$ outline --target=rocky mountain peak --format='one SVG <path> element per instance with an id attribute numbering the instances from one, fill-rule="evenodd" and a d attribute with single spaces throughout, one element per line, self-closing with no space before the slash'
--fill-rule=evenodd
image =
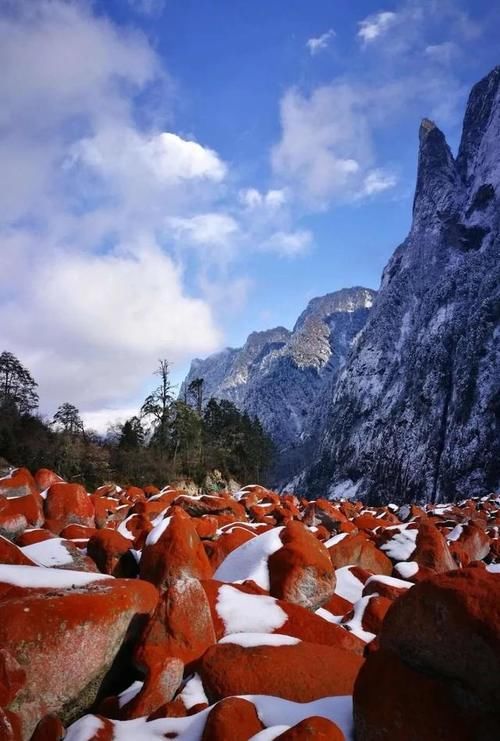
<path id="1" fill-rule="evenodd" d="M 442 131 L 430 120 L 424 117 L 419 130 L 419 146 L 417 180 L 413 208 L 413 218 L 414 228 L 429 230 L 433 230 L 439 227 L 443 217 L 447 218 L 457 210 L 457 202 L 461 202 L 463 186 L 455 160 Z"/>
<path id="2" fill-rule="evenodd" d="M 462 136 L 457 159 L 458 168 L 465 183 L 470 187 L 479 180 L 483 180 L 477 184 L 491 183 L 496 188 L 500 183 L 500 66 L 497 66 L 471 89 L 464 120 Z"/>

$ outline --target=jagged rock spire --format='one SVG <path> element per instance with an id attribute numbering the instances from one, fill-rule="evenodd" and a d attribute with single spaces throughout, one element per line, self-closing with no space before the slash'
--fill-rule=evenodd
<path id="1" fill-rule="evenodd" d="M 424 118 L 420 126 L 419 135 L 419 148 L 417 181 L 413 209 L 414 227 L 432 229 L 442 220 L 442 216 L 451 214 L 455 208 L 455 204 L 462 191 L 462 184 L 454 158 L 443 134 L 433 121 Z"/>

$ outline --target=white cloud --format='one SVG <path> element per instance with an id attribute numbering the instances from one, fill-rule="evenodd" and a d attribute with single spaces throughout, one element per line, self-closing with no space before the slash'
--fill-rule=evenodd
<path id="1" fill-rule="evenodd" d="M 128 0 L 128 3 L 131 9 L 139 14 L 155 18 L 159 17 L 165 9 L 166 4 L 166 0 Z"/>
<path id="2" fill-rule="evenodd" d="M 357 195 L 361 198 L 365 196 L 372 196 L 394 187 L 397 183 L 397 177 L 392 173 L 386 172 L 381 169 L 376 169 L 371 171 L 365 176 L 361 189 Z"/>
<path id="3" fill-rule="evenodd" d="M 284 205 L 287 201 L 287 195 L 285 189 L 275 189 L 269 190 L 265 193 L 262 193 L 255 188 L 247 188 L 249 189 L 244 189 L 239 192 L 239 199 L 242 204 L 249 209 L 252 209 L 266 207 L 270 209 L 277 209 Z"/>
<path id="4" fill-rule="evenodd" d="M 458 55 L 458 46 L 453 42 L 449 41 L 438 44 L 425 46 L 424 53 L 428 58 L 437 63 L 448 64 Z"/>
<path id="5" fill-rule="evenodd" d="M 199 214 L 190 218 L 175 218 L 170 219 L 169 224 L 173 229 L 177 239 L 186 241 L 196 245 L 221 247 L 227 245 L 229 241 L 237 235 L 239 230 L 238 224 L 233 217 L 226 214 L 212 213 L 206 214 Z"/>
<path id="6" fill-rule="evenodd" d="M 308 48 L 311 55 L 314 55 L 327 48 L 330 42 L 336 35 L 334 29 L 330 29 L 318 37 L 313 37 L 308 39 L 306 43 L 306 47 Z"/>
<path id="7" fill-rule="evenodd" d="M 293 88 L 285 94 L 281 102 L 282 135 L 280 142 L 272 150 L 272 162 L 275 173 L 287 180 L 309 205 L 325 208 L 333 199 L 349 200 L 358 189 L 373 161 L 371 132 L 366 111 L 366 96 L 349 85 L 340 83 L 318 88 L 307 97 Z"/>
<path id="8" fill-rule="evenodd" d="M 62 401 L 73 401 L 87 414 L 103 407 L 127 407 L 161 356 L 178 363 L 216 348 L 221 338 L 208 300 L 189 295 L 180 263 L 167 254 L 160 240 L 172 215 L 183 219 L 188 208 L 193 217 L 193 202 L 203 213 L 210 209 L 228 169 L 216 152 L 192 139 L 135 122 L 134 94 L 142 93 L 142 115 L 150 86 L 164 85 L 166 77 L 153 50 L 141 34 L 130 32 L 91 12 L 92 4 L 43 0 L 36 3 L 21 1 L 0 19 L 0 132 L 0 190 L 0 251 L 5 268 L 0 275 L 0 347 L 18 354 L 39 382 L 43 411 L 50 411 Z"/>
<path id="9" fill-rule="evenodd" d="M 80 140 L 74 148 L 70 164 L 75 162 L 85 164 L 107 176 L 121 180 L 131 178 L 153 178 L 158 184 L 176 184 L 180 181 L 187 180 L 203 179 L 221 182 L 226 174 L 226 166 L 214 151 L 193 141 L 188 141 L 173 133 L 167 132 L 145 135 L 131 128 L 120 129 L 113 126 L 102 130 L 94 138 Z"/>
<path id="10" fill-rule="evenodd" d="M 359 22 L 358 36 L 362 39 L 365 44 L 372 42 L 380 36 L 386 33 L 394 24 L 397 18 L 397 14 L 390 11 L 386 11 L 371 15 Z"/>
<path id="11" fill-rule="evenodd" d="M 42 245 L 44 252 L 32 265 L 15 300 L 4 303 L 1 308 L 3 346 L 11 349 L 28 361 L 48 400 L 76 401 L 83 410 L 91 411 L 111 402 L 119 403 L 139 390 L 144 378 L 155 367 L 158 357 L 168 356 L 173 362 L 185 360 L 194 354 L 213 350 L 221 340 L 208 306 L 204 301 L 184 295 L 179 267 L 146 236 L 109 254 L 82 254 Z"/>
<path id="12" fill-rule="evenodd" d="M 281 256 L 291 258 L 299 256 L 309 251 L 313 241 L 313 237 L 311 232 L 307 230 L 298 230 L 294 232 L 288 232 L 280 231 L 275 233 L 262 244 L 262 248 L 267 251 L 274 252 Z"/>

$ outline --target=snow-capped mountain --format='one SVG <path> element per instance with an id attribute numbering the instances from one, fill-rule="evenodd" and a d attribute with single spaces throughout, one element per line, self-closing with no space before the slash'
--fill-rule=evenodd
<path id="1" fill-rule="evenodd" d="M 500 484 L 500 438 L 498 425 L 500 413 L 500 67 L 496 68 L 473 88 L 467 106 L 459 150 L 455 159 L 437 125 L 426 119 L 421 123 L 417 179 L 411 231 L 403 244 L 397 248 L 383 273 L 381 287 L 369 318 L 337 380 L 329 387 L 329 407 L 315 438 L 322 441 L 315 463 L 302 476 L 299 488 L 309 495 L 354 495 L 370 500 L 447 500 L 485 494 Z"/>
<path id="2" fill-rule="evenodd" d="M 296 444 L 312 419 L 317 420 L 316 402 L 326 384 L 330 384 L 344 363 L 352 342 L 365 323 L 375 296 L 374 290 L 357 287 L 342 290 L 311 300 L 291 331 L 281 327 L 251 334 L 241 349 L 228 348 L 203 360 L 193 359 L 189 373 L 181 387 L 179 398 L 183 398 L 189 383 L 196 378 L 203 378 L 205 402 L 211 397 L 230 400 L 242 409 L 258 417 L 280 450 Z"/>

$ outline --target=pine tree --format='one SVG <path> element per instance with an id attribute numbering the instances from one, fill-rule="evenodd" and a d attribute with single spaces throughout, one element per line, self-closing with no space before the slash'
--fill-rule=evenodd
<path id="1" fill-rule="evenodd" d="M 28 414 L 34 411 L 38 406 L 39 399 L 36 390 L 37 384 L 29 372 L 12 353 L 5 351 L 0 354 L 0 406 L 4 411 L 11 410 L 16 411 L 21 414 Z"/>

